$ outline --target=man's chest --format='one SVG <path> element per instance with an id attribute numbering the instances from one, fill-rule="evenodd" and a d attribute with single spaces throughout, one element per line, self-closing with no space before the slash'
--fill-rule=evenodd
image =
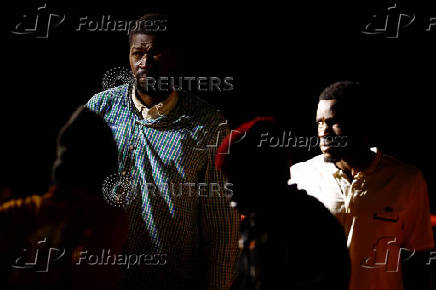
<path id="1" fill-rule="evenodd" d="M 195 176 L 200 172 L 207 160 L 207 130 L 205 126 L 179 123 L 180 124 L 161 126 L 151 126 L 134 116 L 126 115 L 113 118 L 106 118 L 118 146 L 120 163 L 126 167 L 134 166 L 139 169 L 148 167 L 157 169 L 172 170 L 183 177 L 188 176 Z"/>
<path id="2" fill-rule="evenodd" d="M 392 177 L 370 179 L 372 178 L 349 182 L 342 180 L 337 180 L 333 178 L 324 181 L 322 186 L 320 183 L 317 187 L 310 190 L 312 193 L 317 191 L 316 197 L 334 214 L 343 226 L 347 235 L 353 229 L 353 241 L 357 236 L 361 240 L 367 241 L 370 244 L 376 243 L 379 238 L 386 237 L 392 237 L 399 243 L 403 238 L 403 233 L 412 201 L 408 199 L 410 187 L 407 183 L 403 183 Z"/>

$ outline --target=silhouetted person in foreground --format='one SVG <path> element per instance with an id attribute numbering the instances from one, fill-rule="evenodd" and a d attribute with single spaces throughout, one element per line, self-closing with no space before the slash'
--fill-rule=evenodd
<path id="1" fill-rule="evenodd" d="M 286 148 L 269 146 L 259 141 L 267 132 L 269 137 L 280 137 L 283 133 L 269 117 L 260 117 L 246 123 L 228 135 L 219 148 L 216 158 L 216 166 L 224 171 L 233 185 L 233 203 L 245 217 L 241 226 L 242 239 L 240 243 L 242 254 L 240 262 L 241 275 L 233 285 L 234 289 L 347 289 L 350 271 L 349 260 L 344 232 L 334 217 L 319 201 L 293 186 L 288 186 L 289 172 L 289 155 Z"/>
<path id="2" fill-rule="evenodd" d="M 79 107 L 61 131 L 57 141 L 57 159 L 53 167 L 53 184 L 45 195 L 35 195 L 22 199 L 16 199 L 0 204 L 0 244 L 2 289 L 116 289 L 118 285 L 120 263 L 112 264 L 113 256 L 120 252 L 127 233 L 127 221 L 121 208 L 117 208 L 108 203 L 112 197 L 108 196 L 106 202 L 102 195 L 103 181 L 117 170 L 117 148 L 110 129 L 102 118 L 87 108 Z M 105 260 L 94 264 L 96 256 Z"/>

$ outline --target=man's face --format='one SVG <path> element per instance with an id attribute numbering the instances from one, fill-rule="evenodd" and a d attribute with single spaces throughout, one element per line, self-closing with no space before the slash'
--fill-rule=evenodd
<path id="1" fill-rule="evenodd" d="M 320 139 L 320 148 L 324 156 L 325 162 L 336 162 L 341 160 L 344 155 L 346 147 L 343 139 L 349 137 L 344 134 L 346 122 L 343 113 L 337 104 L 337 100 L 320 100 L 318 104 L 316 119 L 318 126 L 318 136 Z"/>
<path id="2" fill-rule="evenodd" d="M 135 84 L 139 91 L 145 93 L 152 93 L 150 80 L 148 87 L 146 78 L 154 78 L 157 84 L 159 77 L 169 77 L 175 64 L 174 56 L 170 53 L 169 49 L 161 46 L 155 35 L 149 34 L 139 34 L 141 33 L 132 35 L 132 40 L 130 48 L 129 59 L 131 69 L 135 78 Z M 155 85 L 153 87 L 157 90 L 159 86 Z"/>

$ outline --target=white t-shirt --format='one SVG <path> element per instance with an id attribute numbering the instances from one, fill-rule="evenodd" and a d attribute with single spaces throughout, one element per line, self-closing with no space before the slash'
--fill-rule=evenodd
<path id="1" fill-rule="evenodd" d="M 383 154 L 379 150 L 375 159 L 367 170 L 358 173 L 351 183 L 347 180 L 346 175 L 332 163 L 324 162 L 323 154 L 304 162 L 298 163 L 291 167 L 291 184 L 297 184 L 298 188 L 306 190 L 308 194 L 317 198 L 335 215 L 343 226 L 346 234 L 350 254 L 352 269 L 350 284 L 350 290 L 398 290 L 403 289 L 400 255 L 402 251 L 406 257 L 411 257 L 414 251 L 430 250 L 434 245 L 426 182 L 420 170 Z"/>

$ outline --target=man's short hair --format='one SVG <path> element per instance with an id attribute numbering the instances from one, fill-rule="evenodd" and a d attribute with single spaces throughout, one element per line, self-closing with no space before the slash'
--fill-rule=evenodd
<path id="1" fill-rule="evenodd" d="M 381 113 L 377 107 L 378 106 L 373 105 L 376 101 L 373 90 L 370 90 L 368 84 L 362 84 L 361 82 L 345 80 L 347 81 L 339 81 L 331 84 L 324 89 L 319 96 L 319 100 L 337 100 L 336 108 L 337 112 L 340 112 L 340 118 L 355 129 L 361 133 L 366 132 L 365 134 L 371 139 L 376 138 L 375 136 L 379 119 Z M 372 140 L 369 142 L 373 142 L 376 140 Z"/>
<path id="2" fill-rule="evenodd" d="M 168 16 L 164 14 L 146 14 L 138 19 L 135 23 L 130 29 L 129 34 L 129 43 L 131 46 L 132 42 L 133 35 L 138 34 L 145 34 L 156 35 L 160 45 L 167 47 L 170 45 L 170 40 L 168 22 Z"/>
<path id="3" fill-rule="evenodd" d="M 319 97 L 319 100 L 330 100 L 353 101 L 362 101 L 362 98 L 364 98 L 363 92 L 363 88 L 360 82 L 350 81 L 339 81 L 330 85 L 323 90 Z"/>
<path id="4" fill-rule="evenodd" d="M 324 89 L 319 96 L 319 100 L 337 100 L 337 109 L 341 111 L 342 117 L 348 118 L 352 120 L 355 125 L 362 119 L 366 119 L 369 106 L 370 108 L 371 99 L 365 87 L 359 82 L 346 80 L 348 81 L 339 81 L 331 84 Z"/>

